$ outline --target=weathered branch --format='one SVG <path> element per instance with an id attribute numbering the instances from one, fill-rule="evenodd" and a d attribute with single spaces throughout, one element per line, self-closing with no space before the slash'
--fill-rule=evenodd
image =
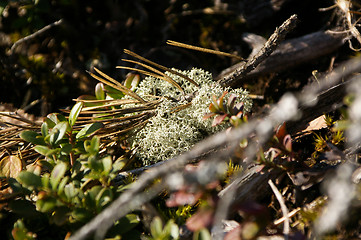
<path id="1" fill-rule="evenodd" d="M 292 29 L 295 28 L 297 21 L 297 15 L 293 15 L 288 19 L 278 28 L 274 32 L 265 44 L 263 48 L 250 60 L 243 65 L 236 69 L 230 74 L 224 77 L 219 81 L 222 86 L 229 86 L 234 84 L 234 82 L 243 77 L 248 73 L 255 69 L 259 64 L 263 61 L 276 49 L 279 44 Z"/>
<path id="2" fill-rule="evenodd" d="M 244 62 L 241 62 L 226 69 L 215 79 L 231 86 L 235 86 L 241 82 L 238 81 L 254 78 L 269 73 L 280 72 L 300 64 L 306 63 L 310 61 L 331 53 L 343 45 L 348 38 L 349 34 L 347 33 L 336 33 L 329 31 L 320 31 L 297 38 L 285 41 L 280 44 L 274 52 L 254 69 L 246 74 L 240 75 L 229 81 L 224 80 L 227 76 L 238 69 L 244 68 Z"/>
<path id="3" fill-rule="evenodd" d="M 23 43 L 35 38 L 36 37 L 42 34 L 50 29 L 55 26 L 59 25 L 63 23 L 63 19 L 61 19 L 48 25 L 29 35 L 25 37 L 20 39 L 14 43 L 9 51 L 10 56 L 12 54 L 13 54 L 17 46 L 18 46 Z"/>

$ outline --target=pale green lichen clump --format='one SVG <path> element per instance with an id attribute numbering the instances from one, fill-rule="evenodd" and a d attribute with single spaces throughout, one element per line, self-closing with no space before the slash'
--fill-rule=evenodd
<path id="1" fill-rule="evenodd" d="M 132 144 L 138 146 L 137 155 L 143 162 L 146 165 L 168 159 L 188 150 L 197 142 L 202 139 L 211 134 L 226 128 L 225 124 L 216 127 L 212 127 L 212 119 L 203 120 L 203 115 L 209 112 L 208 108 L 213 94 L 219 98 L 225 90 L 238 95 L 240 101 L 244 102 L 246 112 L 250 110 L 252 103 L 247 91 L 242 89 L 231 90 L 228 88 L 223 88 L 217 83 L 212 80 L 212 74 L 201 69 L 192 68 L 194 69 L 187 71 L 179 71 L 192 79 L 200 86 L 199 88 L 185 79 L 172 73 L 167 72 L 165 73 L 178 83 L 184 90 L 184 94 L 178 89 L 166 81 L 149 76 L 144 79 L 137 88 L 136 93 L 146 99 L 150 95 L 165 96 L 169 98 L 164 98 L 162 102 L 157 109 L 157 113 L 144 128 L 131 138 Z M 192 101 L 190 106 L 180 111 L 171 113 L 174 107 L 189 103 L 185 96 L 191 97 Z M 175 101 L 170 98 L 176 99 L 179 101 Z"/>

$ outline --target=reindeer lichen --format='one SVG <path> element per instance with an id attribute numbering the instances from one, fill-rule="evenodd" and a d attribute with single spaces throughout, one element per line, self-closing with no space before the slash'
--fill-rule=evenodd
<path id="1" fill-rule="evenodd" d="M 244 111 L 248 112 L 252 106 L 252 102 L 247 91 L 240 88 L 233 90 L 221 87 L 221 85 L 213 81 L 211 73 L 200 69 L 193 68 L 193 69 L 186 71 L 175 70 L 194 80 L 200 87 L 196 86 L 180 76 L 167 72 L 165 73 L 178 83 L 183 88 L 184 93 L 168 82 L 151 76 L 146 77 L 140 84 L 135 92 L 146 100 L 150 95 L 164 97 L 162 102 L 157 109 L 157 113 L 144 128 L 139 131 L 131 140 L 133 146 L 138 146 L 137 155 L 142 160 L 144 165 L 147 165 L 167 159 L 171 158 L 188 150 L 197 142 L 211 134 L 222 130 L 229 126 L 225 124 L 213 127 L 210 119 L 204 120 L 203 117 L 209 111 L 208 107 L 211 101 L 212 95 L 219 96 L 225 91 L 237 94 L 239 98 L 244 104 Z M 175 108 L 183 105 L 186 106 L 180 110 Z"/>

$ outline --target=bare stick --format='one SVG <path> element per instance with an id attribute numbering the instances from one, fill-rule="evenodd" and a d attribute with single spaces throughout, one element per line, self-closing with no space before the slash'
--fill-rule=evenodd
<path id="1" fill-rule="evenodd" d="M 55 26 L 59 25 L 63 23 L 63 19 L 61 19 L 57 21 L 48 25 L 47 25 L 39 30 L 25 37 L 20 39 L 13 44 L 9 52 L 11 56 L 11 54 L 15 51 L 16 47 L 23 43 L 32 39 L 42 34 L 50 29 Z"/>
<path id="2" fill-rule="evenodd" d="M 278 191 L 277 187 L 273 184 L 272 180 L 269 180 L 268 183 L 269 184 L 277 199 L 281 207 L 281 210 L 284 217 L 285 218 L 284 223 L 284 227 L 283 231 L 284 235 L 284 239 L 287 240 L 289 236 L 290 227 L 289 224 L 289 212 L 284 202 L 282 194 Z"/>
<path id="3" fill-rule="evenodd" d="M 276 49 L 279 44 L 285 37 L 288 32 L 295 28 L 297 21 L 297 15 L 293 15 L 288 19 L 278 28 L 274 32 L 265 44 L 263 48 L 249 61 L 247 63 L 219 81 L 222 86 L 229 86 L 233 84 L 237 79 L 241 78 L 254 69 L 263 61 Z"/>
<path id="4" fill-rule="evenodd" d="M 295 209 L 288 214 L 288 218 L 291 217 L 292 217 L 296 214 L 301 210 L 301 208 L 297 208 Z M 284 222 L 286 219 L 286 218 L 284 215 L 282 218 L 278 219 L 273 222 L 274 225 L 277 225 Z"/>
<path id="5" fill-rule="evenodd" d="M 253 79 L 265 74 L 279 72 L 296 66 L 305 63 L 312 61 L 322 56 L 330 54 L 344 44 L 349 37 L 350 33 L 337 33 L 327 30 L 329 31 L 320 31 L 311 33 L 294 39 L 286 40 L 279 44 L 276 50 L 253 70 L 242 77 L 242 81 L 245 81 L 249 79 Z M 264 44 L 259 36 L 255 36 L 250 34 L 244 39 L 253 49 L 250 58 L 257 54 Z M 240 62 L 222 71 L 215 79 L 220 80 L 227 76 L 236 70 L 242 68 L 245 63 L 244 62 Z M 232 82 L 232 86 L 238 86 L 237 78 L 236 81 Z M 261 47 L 257 46 L 261 43 Z"/>

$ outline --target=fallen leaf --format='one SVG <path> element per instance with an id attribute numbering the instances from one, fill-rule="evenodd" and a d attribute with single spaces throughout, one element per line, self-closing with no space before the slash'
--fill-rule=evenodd
<path id="1" fill-rule="evenodd" d="M 3 158 L 0 162 L 0 175 L 4 176 L 7 178 L 16 178 L 18 175 L 22 170 L 22 162 L 18 157 L 11 155 L 12 156 L 7 156 Z"/>

